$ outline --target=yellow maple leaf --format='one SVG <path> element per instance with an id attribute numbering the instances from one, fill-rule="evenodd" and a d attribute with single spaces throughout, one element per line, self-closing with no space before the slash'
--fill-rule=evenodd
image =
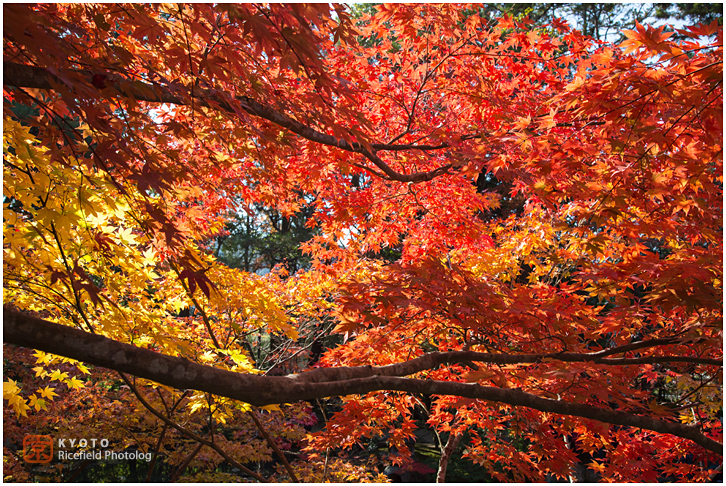
<path id="1" fill-rule="evenodd" d="M 50 364 L 53 359 L 51 355 L 48 354 L 41 351 L 37 351 L 32 355 L 37 358 L 36 359 L 36 363 L 43 364 Z"/>
<path id="2" fill-rule="evenodd" d="M 54 388 L 50 387 L 51 386 L 47 386 L 43 389 L 38 389 L 38 391 L 42 397 L 49 398 L 47 399 L 53 400 L 54 396 L 58 396 L 59 395 L 54 392 Z"/>
<path id="3" fill-rule="evenodd" d="M 687 424 L 693 422 L 693 416 L 685 413 L 683 413 L 679 415 L 679 419 L 681 422 L 682 423 Z"/>
<path id="4" fill-rule="evenodd" d="M 34 394 L 29 397 L 29 402 L 31 407 L 35 408 L 36 412 L 42 409 L 45 410 L 47 409 L 47 404 L 44 399 L 40 398 L 39 398 Z"/>
<path id="5" fill-rule="evenodd" d="M 20 389 L 15 381 L 9 378 L 8 381 L 3 382 L 3 399 L 11 399 L 9 398 L 16 395 L 19 393 Z"/>
<path id="6" fill-rule="evenodd" d="M 35 373 L 35 376 L 38 377 L 44 377 L 48 375 L 48 372 L 43 367 L 39 366 L 32 368 Z"/>
<path id="7" fill-rule="evenodd" d="M 17 416 L 23 415 L 21 416 L 27 417 L 27 412 L 30 408 L 22 397 L 16 395 L 11 397 L 8 401 L 9 405 L 12 407 Z"/>
<path id="8" fill-rule="evenodd" d="M 65 381 L 67 385 L 70 389 L 75 389 L 82 388 L 84 387 L 84 383 L 80 380 L 79 380 L 74 376 Z"/>
<path id="9" fill-rule="evenodd" d="M 59 370 L 55 370 L 51 375 L 50 379 L 56 381 L 64 381 L 68 378 L 68 374 Z"/>

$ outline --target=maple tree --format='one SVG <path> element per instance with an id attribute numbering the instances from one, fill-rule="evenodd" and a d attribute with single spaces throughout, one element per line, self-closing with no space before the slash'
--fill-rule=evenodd
<path id="1" fill-rule="evenodd" d="M 442 446 L 437 479 L 442 481 L 455 448 L 501 481 L 568 477 L 580 454 L 591 454 L 589 467 L 611 481 L 708 480 L 722 455 L 722 31 L 717 22 L 680 30 L 681 41 L 662 29 L 637 25 L 619 46 L 597 43 L 555 18 L 547 26 L 505 16 L 492 22 L 473 5 L 384 5 L 353 20 L 344 7 L 315 4 L 175 5 L 4 5 L 4 341 L 36 350 L 35 381 L 6 378 L 3 396 L 18 417 L 47 408 L 58 392 L 90 386 L 83 362 L 115 370 L 160 444 L 169 428 L 185 437 L 177 464 L 188 465 L 202 450 L 257 479 L 267 479 L 243 465 L 260 455 L 221 438 L 221 425 L 248 416 L 285 467 L 277 478 L 316 480 L 344 480 L 347 466 L 322 452 L 349 448 L 367 438 L 386 436 L 395 463 L 406 464 L 417 424 L 413 410 L 423 409 Z M 231 211 L 270 207 L 286 219 L 306 210 L 317 232 L 301 245 L 313 265 L 292 275 L 280 266 L 263 276 L 226 266 L 213 257 L 209 243 L 223 234 Z M 290 465 L 256 407 L 343 396 L 343 410 L 328 418 L 326 429 L 307 438 L 307 461 Z M 312 369 L 299 370 L 310 347 L 334 325 L 340 344 L 326 351 Z M 286 339 L 268 368 L 255 352 L 263 336 Z M 199 417 L 190 429 L 174 416 Z M 356 478 L 381 479 L 362 466 Z"/>

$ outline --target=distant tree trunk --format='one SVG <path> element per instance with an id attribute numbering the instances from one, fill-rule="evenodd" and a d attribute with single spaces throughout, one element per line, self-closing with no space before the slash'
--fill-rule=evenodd
<path id="1" fill-rule="evenodd" d="M 449 460 L 455 449 L 463 436 L 461 433 L 457 434 L 451 433 L 443 449 L 440 457 L 438 470 L 436 480 L 437 483 L 444 483 Z"/>

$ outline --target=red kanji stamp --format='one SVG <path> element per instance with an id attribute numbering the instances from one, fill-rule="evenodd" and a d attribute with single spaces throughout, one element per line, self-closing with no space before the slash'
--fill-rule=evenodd
<path id="1" fill-rule="evenodd" d="M 53 457 L 53 441 L 51 436 L 45 435 L 26 435 L 23 440 L 23 453 L 25 461 L 29 463 L 49 463 Z"/>

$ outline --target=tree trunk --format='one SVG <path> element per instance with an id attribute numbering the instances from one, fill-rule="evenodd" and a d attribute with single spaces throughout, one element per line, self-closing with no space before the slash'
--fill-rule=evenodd
<path id="1" fill-rule="evenodd" d="M 461 433 L 455 434 L 452 432 L 449 436 L 446 444 L 443 449 L 440 457 L 438 470 L 436 480 L 437 483 L 441 483 L 445 482 L 446 472 L 450 458 L 463 436 Z"/>

